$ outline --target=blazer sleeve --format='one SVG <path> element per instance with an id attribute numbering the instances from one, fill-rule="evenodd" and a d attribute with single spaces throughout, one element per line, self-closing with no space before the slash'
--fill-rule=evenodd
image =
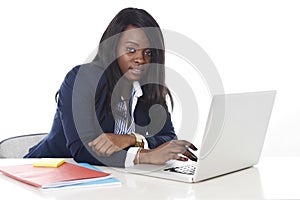
<path id="1" fill-rule="evenodd" d="M 73 70 L 68 73 L 59 91 L 58 107 L 67 144 L 66 145 L 75 161 L 80 162 L 86 162 L 97 165 L 103 165 L 119 167 L 124 167 L 125 160 L 127 152 L 124 150 L 117 152 L 108 157 L 101 157 L 94 153 L 87 144 L 98 136 L 103 132 L 100 126 L 95 110 L 95 94 L 100 84 L 100 91 L 103 90 L 106 84 L 101 84 L 100 77 L 102 77 L 103 71 L 99 66 L 87 65 L 83 65 L 74 68 Z"/>
<path id="2" fill-rule="evenodd" d="M 171 118 L 170 114 L 164 107 L 160 106 L 155 106 L 151 108 L 153 110 L 149 113 L 148 113 L 142 108 L 143 104 L 138 102 L 135 116 L 136 120 L 136 132 L 137 132 L 143 135 L 146 139 L 148 143 L 149 148 L 151 149 L 155 148 L 168 141 L 177 139 Z"/>
<path id="3" fill-rule="evenodd" d="M 148 144 L 149 148 L 151 149 L 155 148 L 168 141 L 177 139 L 177 137 L 175 133 L 174 128 L 172 123 L 170 114 L 168 112 L 167 117 L 165 123 L 163 126 L 163 127 L 158 133 L 152 132 L 150 127 L 150 134 L 147 136 L 146 137 Z"/>

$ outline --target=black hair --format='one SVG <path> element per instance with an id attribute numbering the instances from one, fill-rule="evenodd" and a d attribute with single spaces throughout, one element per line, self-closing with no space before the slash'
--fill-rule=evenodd
<path id="1" fill-rule="evenodd" d="M 166 101 L 166 96 L 168 95 L 170 99 L 172 108 L 173 108 L 173 99 L 171 94 L 165 83 L 165 49 L 163 36 L 159 26 L 155 19 L 145 10 L 136 8 L 125 8 L 116 15 L 109 24 L 100 41 L 98 51 L 93 61 L 100 61 L 105 66 L 109 66 L 105 69 L 105 73 L 108 83 L 108 88 L 109 94 L 107 98 L 106 105 L 112 108 L 111 101 L 112 93 L 116 84 L 123 75 L 119 67 L 117 60 L 117 48 L 121 34 L 129 26 L 133 26 L 139 28 L 146 28 L 143 29 L 149 40 L 151 48 L 151 67 L 148 68 L 147 77 L 146 75 L 140 80 L 142 87 L 143 95 L 140 99 L 141 103 L 143 103 L 143 107 L 147 110 L 154 104 L 159 104 L 168 109 Z"/>

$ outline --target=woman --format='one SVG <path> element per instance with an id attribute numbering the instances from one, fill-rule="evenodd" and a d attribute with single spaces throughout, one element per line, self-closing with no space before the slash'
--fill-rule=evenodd
<path id="1" fill-rule="evenodd" d="M 67 75 L 58 93 L 58 104 L 52 128 L 49 134 L 35 146 L 31 148 L 25 157 L 71 157 L 78 162 L 88 162 L 92 164 L 122 167 L 141 163 L 162 164 L 169 160 L 174 159 L 185 161 L 198 159 L 189 149 L 196 150 L 195 146 L 187 141 L 177 140 L 171 120 L 166 101 L 168 95 L 173 106 L 172 96 L 165 85 L 165 70 L 164 65 L 165 57 L 163 37 L 159 26 L 152 16 L 142 9 L 127 8 L 120 11 L 111 22 L 101 38 L 97 54 L 93 62 L 75 67 Z"/>

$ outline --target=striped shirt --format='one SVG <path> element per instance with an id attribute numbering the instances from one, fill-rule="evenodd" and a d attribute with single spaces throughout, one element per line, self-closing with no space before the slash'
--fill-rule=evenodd
<path id="1" fill-rule="evenodd" d="M 116 112 L 117 110 L 117 115 L 115 121 L 114 133 L 119 134 L 127 134 L 133 132 L 135 132 L 134 113 L 138 98 L 143 95 L 143 94 L 142 90 L 138 81 L 134 81 L 133 84 L 132 92 L 130 96 L 129 103 L 129 108 L 130 120 L 128 120 L 128 116 L 127 114 L 128 112 L 125 99 L 122 96 L 120 101 L 117 105 Z M 127 123 L 130 122 L 130 124 Z"/>
<path id="2" fill-rule="evenodd" d="M 135 127 L 134 112 L 139 96 L 140 98 L 143 94 L 142 90 L 138 81 L 134 81 L 133 84 L 132 92 L 130 96 L 129 103 L 129 108 L 130 120 L 128 120 L 127 115 L 128 112 L 125 99 L 121 97 L 120 101 L 117 105 L 116 111 L 117 114 L 115 118 L 115 122 L 114 133 L 117 134 L 130 134 L 131 132 L 135 132 Z M 125 161 L 125 167 L 129 167 L 134 165 L 134 160 L 138 151 L 139 147 L 130 147 L 127 152 L 126 158 Z M 142 136 L 144 144 L 144 148 L 148 150 L 148 144 L 146 139 Z M 128 122 L 130 122 L 130 125 L 128 125 Z"/>

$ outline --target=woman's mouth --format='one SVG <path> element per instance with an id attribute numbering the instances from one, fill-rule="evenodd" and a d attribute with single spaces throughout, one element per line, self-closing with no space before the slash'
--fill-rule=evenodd
<path id="1" fill-rule="evenodd" d="M 139 67 L 134 67 L 136 68 L 129 68 L 129 70 L 132 74 L 137 75 L 141 75 L 143 71 L 143 68 Z"/>

